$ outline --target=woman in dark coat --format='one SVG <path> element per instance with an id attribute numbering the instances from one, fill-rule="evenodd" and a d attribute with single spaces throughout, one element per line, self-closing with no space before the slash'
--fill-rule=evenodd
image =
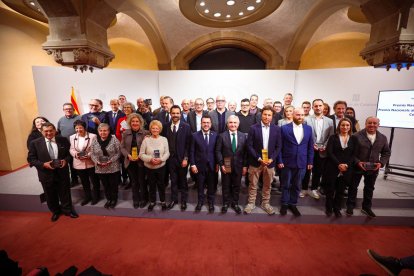
<path id="1" fill-rule="evenodd" d="M 348 118 L 344 118 L 339 121 L 337 129 L 337 134 L 332 135 L 328 140 L 327 151 L 328 158 L 325 169 L 326 191 L 326 215 L 331 216 L 333 212 L 337 218 L 342 216 L 341 211 L 341 207 L 344 196 L 344 189 L 352 182 L 353 176 L 353 168 L 355 164 L 355 157 L 358 145 L 357 139 L 352 134 L 352 123 Z"/>
<path id="2" fill-rule="evenodd" d="M 34 117 L 32 124 L 32 128 L 27 140 L 27 146 L 28 150 L 31 142 L 32 141 L 43 136 L 41 132 L 41 125 L 45 123 L 50 121 L 44 117 L 40 116 L 39 116 L 35 118 Z"/>

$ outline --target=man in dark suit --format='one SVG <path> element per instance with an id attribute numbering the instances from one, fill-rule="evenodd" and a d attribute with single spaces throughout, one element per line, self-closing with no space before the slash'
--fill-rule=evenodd
<path id="1" fill-rule="evenodd" d="M 102 111 L 103 105 L 102 101 L 99 99 L 92 99 L 89 104 L 90 112 L 82 115 L 81 120 L 85 122 L 87 125 L 87 132 L 92 133 L 98 135 L 97 129 L 100 124 L 103 123 L 108 123 L 107 118 L 106 112 Z"/>
<path id="2" fill-rule="evenodd" d="M 333 124 L 335 132 L 336 132 L 338 122 L 343 118 L 345 117 L 351 120 L 352 124 L 352 132 L 355 133 L 357 132 L 356 127 L 356 121 L 354 117 L 350 116 L 349 116 L 345 114 L 347 106 L 347 102 L 345 101 L 340 100 L 335 102 L 333 107 L 334 113 L 333 115 L 327 116 L 333 120 Z"/>
<path id="3" fill-rule="evenodd" d="M 357 192 L 359 184 L 364 175 L 364 186 L 362 208 L 361 212 L 370 217 L 376 217 L 375 213 L 371 210 L 374 187 L 380 168 L 386 165 L 391 155 L 391 151 L 388 144 L 387 137 L 378 131 L 379 123 L 379 119 L 372 116 L 366 119 L 365 128 L 355 134 L 358 141 L 358 149 L 356 157 L 357 167 L 355 171 L 354 180 L 349 189 L 346 214 L 349 216 L 353 215 L 353 209 L 355 209 Z"/>
<path id="4" fill-rule="evenodd" d="M 111 111 L 108 111 L 106 114 L 106 120 L 108 123 L 110 127 L 111 134 L 114 135 L 115 135 L 118 122 L 119 119 L 125 117 L 125 113 L 122 112 L 119 108 L 119 102 L 117 99 L 113 99 L 111 100 L 110 101 Z"/>
<path id="5" fill-rule="evenodd" d="M 35 166 L 38 172 L 38 177 L 43 187 L 46 197 L 47 204 L 49 209 L 53 214 L 51 218 L 53 222 L 57 220 L 62 213 L 73 218 L 77 218 L 78 217 L 77 213 L 73 210 L 70 191 L 70 182 L 68 166 L 70 144 L 66 137 L 56 136 L 56 129 L 54 125 L 50 123 L 46 123 L 42 125 L 42 132 L 43 136 L 33 141 L 30 145 L 28 159 L 30 166 Z"/>
<path id="6" fill-rule="evenodd" d="M 190 100 L 188 99 L 183 99 L 181 105 L 182 109 L 181 116 L 182 120 L 186 122 L 188 125 L 188 116 L 191 110 L 190 109 Z"/>
<path id="7" fill-rule="evenodd" d="M 248 170 L 249 176 L 249 192 L 248 203 L 244 210 L 245 213 L 249 214 L 255 209 L 255 205 L 257 192 L 257 188 L 260 175 L 263 175 L 262 201 L 261 208 L 270 215 L 274 215 L 274 211 L 270 204 L 271 183 L 275 174 L 275 161 L 281 149 L 281 143 L 280 128 L 277 126 L 271 123 L 274 111 L 271 106 L 267 106 L 262 109 L 261 116 L 261 122 L 252 126 L 248 134 L 247 144 L 248 148 L 248 160 L 249 166 Z"/>
<path id="8" fill-rule="evenodd" d="M 190 111 L 187 118 L 188 123 L 190 126 L 192 134 L 193 133 L 194 133 L 201 130 L 201 119 L 203 116 L 208 114 L 208 111 L 204 110 L 203 111 L 204 106 L 204 102 L 202 98 L 197 98 L 196 100 L 195 98 L 194 110 Z"/>
<path id="9" fill-rule="evenodd" d="M 171 108 L 174 104 L 174 103 L 173 99 L 169 96 L 164 96 L 164 97 L 161 102 L 162 110 L 156 115 L 155 115 L 153 119 L 159 120 L 162 124 L 167 124 L 171 122 L 171 117 L 170 112 L 169 114 Z"/>
<path id="10" fill-rule="evenodd" d="M 238 117 L 235 114 L 228 117 L 227 126 L 228 130 L 219 135 L 216 146 L 216 159 L 221 169 L 222 177 L 223 204 L 221 212 L 226 213 L 228 209 L 229 205 L 237 214 L 241 214 L 241 209 L 238 204 L 241 181 L 241 177 L 247 173 L 247 139 L 245 134 L 237 130 L 240 122 Z"/>
<path id="11" fill-rule="evenodd" d="M 314 157 L 314 144 L 311 127 L 303 124 L 305 118 L 303 108 L 295 108 L 293 116 L 293 122 L 282 126 L 281 128 L 282 144 L 282 150 L 278 160 L 278 166 L 282 171 L 282 185 L 282 192 L 280 214 L 285 216 L 289 208 L 296 217 L 301 215 L 296 206 L 297 204 L 303 178 L 307 169 L 311 171 Z"/>
<path id="12" fill-rule="evenodd" d="M 167 161 L 170 175 L 171 185 L 171 201 L 167 209 L 172 209 L 178 202 L 178 191 L 181 191 L 181 210 L 183 211 L 187 209 L 188 187 L 187 179 L 188 163 L 188 159 L 190 151 L 191 141 L 192 136 L 190 126 L 183 121 L 180 121 L 181 117 L 181 108 L 177 105 L 173 105 L 170 111 L 171 117 L 171 124 L 164 125 L 162 135 L 167 138 L 169 146 L 170 157 Z"/>
<path id="13" fill-rule="evenodd" d="M 201 120 L 202 129 L 199 131 L 193 134 L 190 151 L 190 158 L 191 170 L 196 176 L 196 183 L 198 186 L 198 203 L 195 209 L 196 213 L 200 211 L 204 202 L 204 187 L 207 186 L 208 204 L 209 205 L 208 209 L 210 213 L 214 212 L 215 187 L 214 178 L 215 173 L 219 170 L 215 160 L 215 147 L 217 138 L 217 134 L 211 130 L 211 119 L 209 115 L 204 115 Z"/>

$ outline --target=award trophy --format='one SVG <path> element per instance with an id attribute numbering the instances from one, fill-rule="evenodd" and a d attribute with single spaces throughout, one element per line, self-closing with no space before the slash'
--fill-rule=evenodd
<path id="1" fill-rule="evenodd" d="M 138 152 L 137 147 L 132 147 L 131 151 L 131 155 L 133 159 L 137 159 L 138 157 Z"/>
<path id="2" fill-rule="evenodd" d="M 78 153 L 78 157 L 81 159 L 85 158 L 86 156 L 87 158 L 87 152 L 85 151 L 81 151 L 79 152 Z"/>
<path id="3" fill-rule="evenodd" d="M 318 150 L 323 150 L 325 147 L 323 143 L 316 143 L 316 146 Z"/>
<path id="4" fill-rule="evenodd" d="M 99 156 L 98 160 L 99 162 L 99 163 L 103 164 L 109 162 L 109 157 L 107 156 Z"/>
<path id="5" fill-rule="evenodd" d="M 266 162 L 269 160 L 268 155 L 268 150 L 266 149 L 262 149 L 262 160 Z"/>
<path id="6" fill-rule="evenodd" d="M 158 150 L 154 150 L 153 157 L 156 158 L 160 158 L 160 151 Z"/>
<path id="7" fill-rule="evenodd" d="M 51 165 L 52 168 L 59 168 L 61 167 L 61 163 L 59 159 L 53 159 L 50 165 Z"/>
<path id="8" fill-rule="evenodd" d="M 369 171 L 371 171 L 375 170 L 376 166 L 375 163 L 371 162 L 367 162 L 365 163 L 364 164 L 364 168 Z"/>
<path id="9" fill-rule="evenodd" d="M 231 173 L 231 157 L 224 157 L 224 164 L 226 172 L 227 173 Z"/>

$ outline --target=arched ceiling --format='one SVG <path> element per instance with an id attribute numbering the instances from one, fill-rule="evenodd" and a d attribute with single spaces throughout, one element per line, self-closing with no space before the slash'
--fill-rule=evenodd
<path id="1" fill-rule="evenodd" d="M 160 69 L 169 69 L 174 67 L 172 63 L 179 53 L 188 48 L 193 42 L 202 37 L 221 31 L 231 31 L 257 37 L 259 41 L 263 41 L 266 45 L 270 45 L 280 56 L 282 60 L 283 68 L 296 69 L 301 56 L 306 48 L 331 35 L 344 32 L 358 32 L 370 35 L 370 24 L 351 21 L 348 16 L 348 7 L 358 7 L 364 0 L 283 0 L 278 8 L 269 15 L 252 23 L 240 26 L 224 28 L 206 27 L 191 21 L 184 16 L 180 9 L 180 0 L 104 0 L 118 12 L 117 23 L 108 30 L 108 38 L 114 38 L 123 37 L 128 38 L 152 48 L 157 56 Z M 19 2 L 31 0 L 3 0 L 3 2 Z M 188 0 L 197 3 L 200 1 Z"/>

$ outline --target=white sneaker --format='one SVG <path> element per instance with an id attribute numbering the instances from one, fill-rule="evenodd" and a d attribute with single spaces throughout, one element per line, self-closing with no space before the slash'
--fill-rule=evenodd
<path id="1" fill-rule="evenodd" d="M 316 199 L 319 199 L 320 197 L 320 196 L 317 190 L 312 190 L 310 194 L 310 196 Z"/>
<path id="2" fill-rule="evenodd" d="M 268 215 L 272 215 L 276 213 L 275 212 L 273 208 L 270 204 L 262 204 L 261 207 Z"/>
<path id="3" fill-rule="evenodd" d="M 307 192 L 307 190 L 301 190 L 300 194 L 299 192 L 299 197 L 302 198 L 304 198 L 306 196 Z"/>
<path id="4" fill-rule="evenodd" d="M 254 210 L 256 206 L 253 204 L 249 203 L 249 205 L 248 203 L 244 209 L 244 212 L 247 214 L 249 214 Z"/>

